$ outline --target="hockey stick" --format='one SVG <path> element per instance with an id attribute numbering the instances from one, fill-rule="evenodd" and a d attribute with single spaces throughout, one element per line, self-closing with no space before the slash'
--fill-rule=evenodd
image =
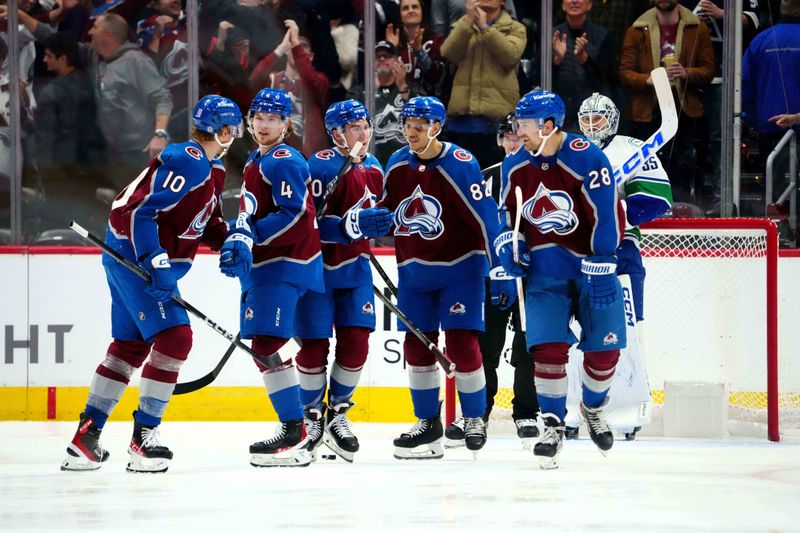
<path id="1" fill-rule="evenodd" d="M 627 161 L 620 167 L 614 169 L 615 183 L 620 184 L 625 182 L 637 173 L 639 167 L 675 136 L 678 128 L 678 117 L 675 102 L 669 80 L 666 71 L 662 66 L 651 71 L 651 78 L 657 97 L 662 121 L 659 129 L 651 135 Z"/>
<path id="2" fill-rule="evenodd" d="M 275 368 L 281 364 L 280 356 L 276 353 L 266 357 L 259 355 L 239 339 L 238 335 L 234 336 L 200 311 L 177 295 L 173 295 L 171 299 L 235 345 L 242 349 L 267 368 Z M 99 247 L 112 258 L 142 279 L 149 283 L 150 279 L 149 274 L 136 264 L 125 258 L 98 237 L 81 226 L 76 221 L 70 221 L 69 228 Z"/>
<path id="3" fill-rule="evenodd" d="M 522 192 L 520 186 L 515 186 L 515 193 L 516 207 L 513 238 L 513 255 L 515 263 L 519 261 L 519 244 L 518 240 L 523 202 Z M 515 278 L 517 292 L 520 323 L 520 329 L 523 334 L 526 330 L 526 315 L 525 306 L 523 285 L 521 277 Z"/>
<path id="4" fill-rule="evenodd" d="M 391 312 L 395 314 L 398 318 L 427 348 L 434 353 L 437 361 L 445 371 L 448 378 L 454 377 L 455 373 L 455 365 L 417 326 L 415 326 L 401 310 L 375 286 L 373 284 L 373 288 L 376 295 L 386 306 Z"/>
<path id="5" fill-rule="evenodd" d="M 340 180 L 349 170 L 353 162 L 354 155 L 361 151 L 363 144 L 359 141 L 357 141 L 352 148 L 346 158 L 345 161 L 335 177 L 327 186 L 324 193 L 317 212 L 318 219 L 322 214 L 330 196 L 336 188 Z"/>
<path id="6" fill-rule="evenodd" d="M 180 395 L 190 393 L 205 387 L 214 381 L 237 347 L 236 341 L 241 340 L 238 333 L 234 340 L 230 345 L 219 362 L 211 372 L 195 380 L 176 384 L 173 395 Z"/>
<path id="7" fill-rule="evenodd" d="M 376 257 L 370 251 L 369 255 L 370 261 L 383 280 L 386 285 L 393 296 L 397 297 L 398 293 L 398 289 L 394 284 L 378 261 Z"/>

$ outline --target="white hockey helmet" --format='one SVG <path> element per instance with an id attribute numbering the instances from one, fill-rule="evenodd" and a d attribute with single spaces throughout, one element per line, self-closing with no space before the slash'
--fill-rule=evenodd
<path id="1" fill-rule="evenodd" d="M 607 138 L 612 135 L 616 134 L 619 122 L 619 110 L 611 99 L 598 93 L 594 93 L 582 102 L 578 112 L 579 126 L 584 136 L 598 146 Z M 604 120 L 596 118 L 601 116 Z"/>

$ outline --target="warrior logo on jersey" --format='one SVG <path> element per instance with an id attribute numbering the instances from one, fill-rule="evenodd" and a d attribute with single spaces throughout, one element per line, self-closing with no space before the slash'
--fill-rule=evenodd
<path id="1" fill-rule="evenodd" d="M 451 316 L 458 315 L 462 315 L 466 314 L 466 308 L 462 303 L 458 302 L 455 303 L 455 304 L 451 306 L 449 311 Z"/>
<path id="2" fill-rule="evenodd" d="M 201 212 L 196 215 L 189 227 L 183 234 L 178 237 L 181 239 L 197 239 L 201 237 L 204 231 L 208 221 L 214 211 L 217 201 L 217 197 L 213 195 Z"/>
<path id="3" fill-rule="evenodd" d="M 408 236 L 416 233 L 426 240 L 434 240 L 444 232 L 444 225 L 441 219 L 442 211 L 441 203 L 433 196 L 424 194 L 418 185 L 411 195 L 400 202 L 395 212 L 394 221 L 396 226 L 395 235 Z"/>
<path id="4" fill-rule="evenodd" d="M 577 228 L 579 223 L 577 215 L 573 212 L 573 200 L 566 192 L 557 190 L 550 191 L 541 182 L 535 196 L 523 204 L 522 216 L 542 233 L 554 232 L 559 235 L 566 235 L 572 232 Z"/>
<path id="5" fill-rule="evenodd" d="M 373 315 L 375 314 L 374 309 L 374 307 L 371 302 L 366 302 L 362 307 L 362 313 L 365 314 L 369 315 Z"/>

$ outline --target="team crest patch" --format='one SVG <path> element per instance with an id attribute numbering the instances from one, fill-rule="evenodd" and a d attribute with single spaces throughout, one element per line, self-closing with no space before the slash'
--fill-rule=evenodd
<path id="1" fill-rule="evenodd" d="M 254 317 L 254 313 L 251 307 L 248 307 L 245 311 L 244 316 L 244 320 L 252 320 Z"/>
<path id="2" fill-rule="evenodd" d="M 473 157 L 470 153 L 463 149 L 458 149 L 453 152 L 454 157 L 459 160 L 462 161 L 470 161 L 474 158 Z"/>
<path id="3" fill-rule="evenodd" d="M 572 140 L 569 145 L 573 150 L 578 151 L 582 151 L 587 149 L 591 143 L 585 139 L 577 138 Z"/>
<path id="4" fill-rule="evenodd" d="M 140 321 L 145 321 L 146 319 L 145 313 L 143 311 L 139 311 L 138 316 Z"/>
<path id="5" fill-rule="evenodd" d="M 579 221 L 577 216 L 573 210 L 573 200 L 565 191 L 551 190 L 540 183 L 536 193 L 533 197 L 523 204 L 522 216 L 542 233 L 548 233 L 552 232 L 558 235 L 566 235 L 571 233 L 578 227 Z"/>
<path id="6" fill-rule="evenodd" d="M 375 314 L 374 307 L 371 302 L 366 302 L 362 307 L 362 313 L 365 314 L 369 315 L 373 315 Z"/>
<path id="7" fill-rule="evenodd" d="M 317 152 L 315 156 L 319 159 L 324 160 L 328 160 L 334 157 L 335 153 L 331 150 L 330 149 L 327 149 Z"/>
<path id="8" fill-rule="evenodd" d="M 187 146 L 185 149 L 186 153 L 191 157 L 197 160 L 201 160 L 203 156 L 203 153 L 197 148 L 193 146 Z"/>
<path id="9" fill-rule="evenodd" d="M 184 233 L 179 236 L 180 239 L 187 239 L 194 240 L 201 237 L 209 220 L 213 213 L 217 203 L 217 197 L 212 195 L 212 197 L 200 213 L 196 215 L 189 227 Z"/>
<path id="10" fill-rule="evenodd" d="M 288 158 L 292 156 L 292 154 L 289 150 L 285 149 L 279 149 L 274 152 L 273 153 L 273 158 Z"/>
<path id="11" fill-rule="evenodd" d="M 396 226 L 395 235 L 408 236 L 418 233 L 423 239 L 433 240 L 439 237 L 444 231 L 444 225 L 441 219 L 442 211 L 442 205 L 435 197 L 423 193 L 419 184 L 410 196 L 400 202 L 394 216 L 394 221 Z"/>
<path id="12" fill-rule="evenodd" d="M 466 312 L 466 308 L 463 303 L 457 302 L 452 306 L 451 306 L 449 311 L 451 316 L 458 315 L 464 315 Z"/>
<path id="13" fill-rule="evenodd" d="M 618 338 L 616 334 L 612 332 L 610 332 L 604 337 L 603 341 L 603 345 L 605 346 L 614 345 L 618 344 Z"/>

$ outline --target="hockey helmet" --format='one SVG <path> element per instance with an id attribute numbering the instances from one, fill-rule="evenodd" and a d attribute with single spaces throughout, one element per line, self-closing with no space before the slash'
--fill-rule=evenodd
<path id="1" fill-rule="evenodd" d="M 546 120 L 552 119 L 556 128 L 561 128 L 563 124 L 566 112 L 564 103 L 560 96 L 550 91 L 536 90 L 528 93 L 521 98 L 516 105 L 515 112 L 516 120 L 525 119 L 536 119 L 538 123 L 539 127 L 543 126 Z"/>
<path id="2" fill-rule="evenodd" d="M 207 95 L 200 99 L 195 106 L 193 110 L 193 125 L 197 130 L 212 134 L 218 134 L 224 126 L 229 126 L 235 138 L 240 138 L 243 134 L 243 130 L 242 115 L 236 103 L 229 99 L 218 95 Z"/>
<path id="3" fill-rule="evenodd" d="M 617 107 L 611 99 L 598 93 L 594 93 L 584 100 L 581 105 L 578 112 L 579 126 L 584 136 L 595 144 L 599 145 L 608 137 L 616 134 L 618 127 L 620 113 Z M 602 117 L 606 120 L 599 120 L 593 117 Z"/>
<path id="4" fill-rule="evenodd" d="M 507 115 L 498 122 L 497 131 L 497 142 L 498 146 L 502 146 L 503 136 L 509 133 L 514 133 L 513 124 L 515 117 L 514 113 L 510 113 Z"/>
<path id="5" fill-rule="evenodd" d="M 425 96 L 411 98 L 404 106 L 401 113 L 401 122 L 409 118 L 419 118 L 427 120 L 432 123 L 438 121 L 443 129 L 446 118 L 446 111 L 444 105 L 438 98 Z"/>
<path id="6" fill-rule="evenodd" d="M 284 118 L 290 117 L 293 111 L 293 100 L 291 94 L 284 90 L 271 88 L 264 88 L 259 91 L 251 102 L 248 117 L 252 117 L 253 113 L 260 112 L 278 115 Z"/>
<path id="7" fill-rule="evenodd" d="M 350 123 L 363 119 L 367 120 L 372 128 L 372 119 L 368 110 L 361 102 L 352 99 L 335 103 L 330 106 L 325 113 L 324 121 L 327 133 L 332 137 L 334 129 L 341 128 Z"/>

